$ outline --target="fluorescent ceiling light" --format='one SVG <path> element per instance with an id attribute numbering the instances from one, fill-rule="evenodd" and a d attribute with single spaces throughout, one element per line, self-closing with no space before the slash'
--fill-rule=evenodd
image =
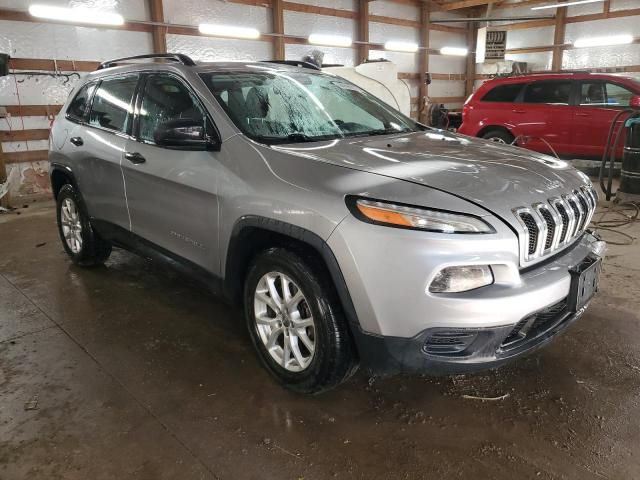
<path id="1" fill-rule="evenodd" d="M 350 47 L 352 44 L 352 40 L 350 37 L 334 35 L 316 34 L 310 34 L 307 41 L 311 44 L 320 45 L 342 47 Z"/>
<path id="2" fill-rule="evenodd" d="M 458 47 L 444 47 L 440 49 L 440 53 L 443 55 L 466 56 L 468 53 L 468 48 Z"/>
<path id="3" fill-rule="evenodd" d="M 107 25 L 124 25 L 124 18 L 119 14 L 101 11 L 91 8 L 80 7 L 68 8 L 43 5 L 31 5 L 28 12 L 35 17 L 67 22 Z"/>
<path id="4" fill-rule="evenodd" d="M 199 32 L 206 35 L 234 38 L 251 39 L 256 39 L 260 37 L 260 33 L 257 29 L 245 27 L 240 27 L 224 25 L 204 24 L 199 24 Z"/>
<path id="5" fill-rule="evenodd" d="M 601 46 L 618 45 L 629 44 L 634 41 L 634 37 L 631 35 L 614 35 L 616 36 L 598 37 L 592 37 L 577 39 L 574 43 L 575 48 L 593 47 Z"/>
<path id="6" fill-rule="evenodd" d="M 387 41 L 384 45 L 385 50 L 413 53 L 417 52 L 419 47 L 418 44 L 410 42 L 394 41 Z"/>
<path id="7" fill-rule="evenodd" d="M 531 10 L 539 10 L 557 8 L 578 5 L 593 3 L 602 2 L 605 0 L 576 0 L 574 1 L 566 2 L 548 5 L 533 7 L 531 7 Z"/>

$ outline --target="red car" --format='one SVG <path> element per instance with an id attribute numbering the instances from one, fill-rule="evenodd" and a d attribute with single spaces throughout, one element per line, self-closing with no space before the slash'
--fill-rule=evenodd
<path id="1" fill-rule="evenodd" d="M 551 155 L 551 147 L 560 157 L 601 159 L 611 123 L 618 112 L 633 103 L 637 105 L 640 100 L 640 82 L 630 78 L 604 74 L 574 73 L 559 74 L 537 74 L 494 79 L 486 82 L 468 99 L 463 108 L 463 123 L 458 131 L 463 134 L 488 139 L 502 143 L 512 143 L 515 139 L 518 145 Z"/>

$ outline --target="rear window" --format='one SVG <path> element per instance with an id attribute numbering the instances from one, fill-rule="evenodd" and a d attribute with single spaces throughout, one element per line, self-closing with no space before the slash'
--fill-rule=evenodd
<path id="1" fill-rule="evenodd" d="M 515 101 L 523 87 L 524 83 L 518 83 L 516 84 L 507 84 L 499 85 L 490 90 L 482 99 L 481 101 L 486 102 L 515 102 Z"/>
<path id="2" fill-rule="evenodd" d="M 137 84 L 138 76 L 132 76 L 106 79 L 101 82 L 94 96 L 89 117 L 89 124 L 95 126 L 114 131 L 126 132 L 128 128 L 132 112 L 132 100 Z"/>
<path id="3" fill-rule="evenodd" d="M 538 81 L 528 85 L 525 91 L 523 101 L 526 103 L 539 103 L 559 105 L 568 105 L 571 95 L 572 81 Z"/>

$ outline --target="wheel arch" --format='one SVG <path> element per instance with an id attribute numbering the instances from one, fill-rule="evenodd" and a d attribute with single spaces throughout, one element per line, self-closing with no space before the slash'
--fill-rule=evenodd
<path id="1" fill-rule="evenodd" d="M 77 191 L 78 187 L 74 173 L 70 167 L 57 163 L 50 163 L 50 180 L 54 199 L 57 199 L 60 189 L 67 183 L 71 184 Z"/>
<path id="2" fill-rule="evenodd" d="M 275 247 L 287 248 L 303 256 L 312 255 L 326 271 L 337 293 L 350 327 L 359 324 L 353 303 L 345 280 L 336 258 L 327 243 L 318 235 L 304 228 L 274 219 L 257 216 L 246 216 L 239 219 L 234 225 L 230 239 L 226 259 L 224 282 L 224 293 L 234 305 L 241 302 L 245 278 L 252 261 L 258 254 L 268 248 Z"/>

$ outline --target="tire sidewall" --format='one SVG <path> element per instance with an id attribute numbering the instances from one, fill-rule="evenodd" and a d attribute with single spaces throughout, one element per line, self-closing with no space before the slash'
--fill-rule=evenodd
<path id="1" fill-rule="evenodd" d="M 57 197 L 57 202 L 56 215 L 59 235 L 65 251 L 75 264 L 82 265 L 89 257 L 92 252 L 89 251 L 94 240 L 93 235 L 93 231 L 83 202 L 77 190 L 70 184 L 66 184 L 60 190 Z M 82 245 L 80 251 L 75 253 L 71 250 L 64 237 L 61 220 L 61 213 L 63 201 L 68 198 L 74 202 L 79 215 L 82 229 L 81 235 L 82 239 Z"/>
<path id="2" fill-rule="evenodd" d="M 273 249 L 260 256 L 247 275 L 244 292 L 244 304 L 245 318 L 250 337 L 260 359 L 271 375 L 292 390 L 305 391 L 318 378 L 323 376 L 326 365 L 326 356 L 331 354 L 331 340 L 333 333 L 332 323 L 326 320 L 328 315 L 332 315 L 332 308 L 326 293 L 311 270 L 297 255 L 278 249 Z M 257 332 L 254 311 L 254 295 L 257 284 L 263 275 L 276 270 L 286 275 L 294 281 L 302 291 L 313 316 L 315 328 L 315 347 L 314 356 L 309 366 L 301 372 L 292 372 L 277 364 L 266 349 Z"/>

